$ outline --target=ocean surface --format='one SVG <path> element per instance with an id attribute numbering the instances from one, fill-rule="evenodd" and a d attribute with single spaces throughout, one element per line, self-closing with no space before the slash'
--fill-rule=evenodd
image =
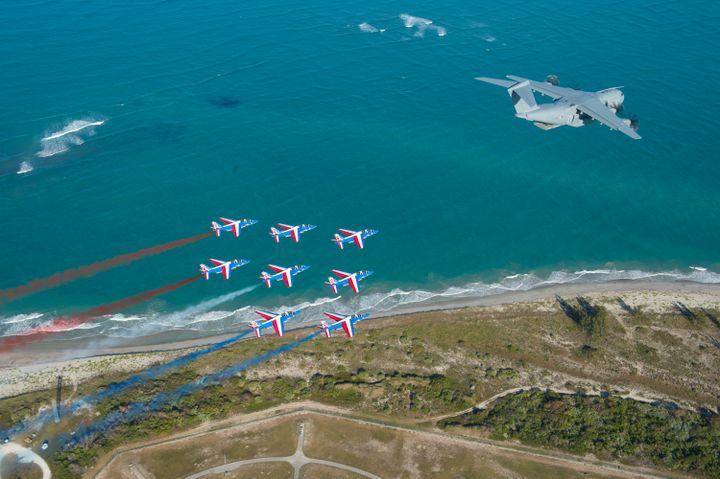
<path id="1" fill-rule="evenodd" d="M 254 316 L 253 309 L 304 308 L 297 321 L 316 322 L 322 310 L 383 312 L 438 297 L 493 294 L 551 283 L 640 279 L 720 283 L 720 121 L 719 2 L 654 0 L 578 2 L 572 1 L 325 2 L 288 0 L 254 3 L 231 1 L 4 1 L 0 18 L 0 291 L 74 267 L 210 231 L 210 222 L 220 216 L 259 219 L 238 238 L 214 236 L 0 306 L 0 335 L 6 336 L 193 276 L 208 258 L 252 260 L 225 282 L 217 275 L 88 323 L 46 341 L 92 336 L 116 344 L 170 330 L 186 336 L 240 330 Z M 593 91 L 623 84 L 626 98 L 624 116 L 639 118 L 642 140 L 635 141 L 599 125 L 543 131 L 515 117 L 505 90 L 473 80 L 475 76 L 503 77 L 507 73 L 541 80 L 554 73 L 564 85 Z M 290 289 L 259 287 L 258 274 L 268 264 L 311 264 Z M 355 297 L 346 287 L 339 299 L 323 283 L 332 269 L 375 271 Z M 365 250 L 338 249 L 330 240 L 336 228 L 376 228 L 382 232 L 368 240 Z M 318 224 L 297 243 L 274 244 L 267 230 L 274 222 Z"/>

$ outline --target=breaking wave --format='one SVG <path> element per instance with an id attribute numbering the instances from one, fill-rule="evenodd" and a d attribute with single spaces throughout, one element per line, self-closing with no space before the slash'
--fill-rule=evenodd
<path id="1" fill-rule="evenodd" d="M 445 306 L 449 300 L 477 299 L 510 292 L 527 291 L 546 286 L 568 284 L 598 284 L 616 281 L 639 281 L 663 283 L 688 282 L 711 284 L 720 284 L 720 274 L 694 265 L 688 272 L 651 272 L 639 270 L 603 269 L 573 271 L 554 271 L 544 278 L 533 274 L 515 274 L 506 276 L 494 283 L 473 282 L 436 291 L 424 290 L 405 290 L 398 288 L 383 292 L 355 295 L 323 297 L 310 301 L 270 308 L 275 311 L 301 310 L 302 314 L 292 319 L 287 325 L 288 329 L 307 326 L 319 321 L 324 311 L 330 310 L 342 313 L 368 312 L 374 315 L 383 316 L 398 312 L 431 308 L 435 305 Z M 198 337 L 235 331 L 243 331 L 252 320 L 257 320 L 255 309 L 267 309 L 260 305 L 246 305 L 234 310 L 215 309 L 220 305 L 235 299 L 256 289 L 259 285 L 254 285 L 197 304 L 175 312 L 154 314 L 145 316 L 116 314 L 72 328 L 72 337 L 104 337 L 112 340 L 137 338 L 169 332 L 185 332 L 187 337 Z M 40 312 L 0 318 L 0 336 L 18 334 L 48 322 L 48 317 Z"/>
<path id="2" fill-rule="evenodd" d="M 28 162 L 27 161 L 23 161 L 20 165 L 18 170 L 16 173 L 19 175 L 28 173 L 34 170 L 33 166 Z"/>
<path id="3" fill-rule="evenodd" d="M 423 37 L 426 31 L 429 30 L 435 31 L 438 36 L 445 36 L 447 32 L 445 28 L 441 26 L 433 25 L 433 21 L 425 18 L 413 16 L 405 13 L 398 15 L 406 28 L 415 28 L 415 32 L 414 36 L 419 37 Z"/>
<path id="4" fill-rule="evenodd" d="M 383 28 L 378 28 L 368 23 L 364 22 L 358 25 L 358 27 L 362 32 L 371 33 L 383 32 L 386 30 Z"/>
<path id="5" fill-rule="evenodd" d="M 55 131 L 47 133 L 40 141 L 41 149 L 35 155 L 41 158 L 53 156 L 68 151 L 71 147 L 83 144 L 87 138 L 95 134 L 95 127 L 105 124 L 105 119 L 81 119 L 68 121 L 63 127 Z"/>

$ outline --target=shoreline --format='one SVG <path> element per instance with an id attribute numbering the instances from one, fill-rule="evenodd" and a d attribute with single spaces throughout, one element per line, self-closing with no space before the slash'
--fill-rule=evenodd
<path id="1" fill-rule="evenodd" d="M 30 347 L 6 354 L 0 367 L 0 399 L 39 389 L 25 382 L 43 383 L 42 378 L 53 378 L 59 374 L 68 375 L 72 382 L 81 381 L 97 375 L 101 369 L 97 366 L 110 367 L 112 371 L 127 371 L 138 370 L 156 362 L 165 361 L 191 350 L 211 345 L 237 335 L 238 331 L 192 339 L 173 341 L 162 341 L 116 347 L 92 348 L 82 344 L 91 342 L 87 339 L 50 344 L 36 343 Z M 445 297 L 399 307 L 391 311 L 374 315 L 374 319 L 389 319 L 393 317 L 432 312 L 444 312 L 468 308 L 491 307 L 548 302 L 545 306 L 553 305 L 556 295 L 571 297 L 582 295 L 601 297 L 618 297 L 635 296 L 632 301 L 641 303 L 645 309 L 669 310 L 675 301 L 687 302 L 690 307 L 713 307 L 720 310 L 720 284 L 698 283 L 685 281 L 665 282 L 620 280 L 598 283 L 568 283 L 543 286 L 523 291 L 508 291 L 492 295 L 459 298 Z M 315 323 L 287 329 L 297 331 L 314 327 Z M 34 377 L 34 381 L 28 381 L 28 377 Z"/>
<path id="2" fill-rule="evenodd" d="M 698 294 L 712 296 L 720 303 L 720 283 L 700 283 L 688 281 L 676 281 L 668 282 L 637 280 L 614 280 L 605 282 L 549 284 L 522 291 L 508 290 L 495 294 L 473 297 L 435 297 L 427 301 L 400 306 L 390 311 L 374 314 L 373 319 L 385 319 L 396 316 L 479 307 L 490 307 L 546 300 L 554 300 L 555 295 L 565 296 L 588 295 L 621 295 L 640 292 L 678 294 Z M 64 342 L 45 343 L 41 342 L 32 344 L 27 348 L 5 354 L 5 360 L 0 367 L 0 372 L 8 365 L 17 365 L 16 361 L 28 355 L 43 356 L 48 360 L 59 361 L 117 355 L 169 352 L 201 347 L 211 345 L 237 335 L 241 331 L 231 331 L 221 334 L 215 334 L 191 339 L 171 340 L 162 339 L 169 333 L 159 333 L 141 338 L 131 338 L 129 342 L 141 340 L 145 344 L 140 343 L 99 348 L 86 347 L 84 351 L 77 349 L 92 340 L 88 338 L 77 339 Z M 315 322 L 297 327 L 289 327 L 286 331 L 296 331 L 313 327 Z"/>

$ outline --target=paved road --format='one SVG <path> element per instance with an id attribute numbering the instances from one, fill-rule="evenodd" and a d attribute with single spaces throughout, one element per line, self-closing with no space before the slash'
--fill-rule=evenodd
<path id="1" fill-rule="evenodd" d="M 363 470 L 343 464 L 335 462 L 310 458 L 305 455 L 303 451 L 304 442 L 305 424 L 300 424 L 298 435 L 298 441 L 296 450 L 293 456 L 260 458 L 247 460 L 238 461 L 207 469 L 187 477 L 186 479 L 195 479 L 212 474 L 220 474 L 229 472 L 243 466 L 253 464 L 275 462 L 288 462 L 294 469 L 294 479 L 299 479 L 302 467 L 307 464 L 317 464 L 345 470 L 372 479 L 381 479 L 380 477 Z"/>

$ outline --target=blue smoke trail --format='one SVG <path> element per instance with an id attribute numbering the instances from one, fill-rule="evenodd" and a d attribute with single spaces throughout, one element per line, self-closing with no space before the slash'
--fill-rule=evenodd
<path id="1" fill-rule="evenodd" d="M 316 331 L 300 339 L 232 365 L 226 368 L 179 387 L 172 391 L 161 393 L 149 401 L 132 403 L 127 409 L 121 411 L 117 410 L 108 414 L 100 420 L 77 429 L 74 435 L 69 437 L 65 434 L 58 436 L 57 440 L 63 443 L 63 448 L 68 448 L 82 443 L 94 436 L 105 433 L 122 423 L 131 421 L 143 414 L 159 410 L 164 405 L 176 401 L 209 385 L 219 383 L 253 366 L 257 365 L 309 341 L 319 335 L 321 331 Z"/>
<path id="2" fill-rule="evenodd" d="M 89 403 L 95 403 L 113 396 L 132 386 L 154 379 L 172 369 L 184 366 L 200 358 L 234 343 L 251 333 L 253 331 L 246 331 L 201 350 L 195 351 L 166 363 L 147 369 L 140 374 L 131 376 L 125 380 L 108 385 L 105 389 L 97 393 L 78 398 L 71 403 L 62 407 L 58 406 L 63 415 L 69 413 L 71 414 L 84 407 Z M 31 419 L 20 422 L 8 430 L 0 431 L 0 437 L 11 437 L 23 431 L 37 426 L 49 420 L 53 415 L 54 407 L 52 411 L 45 411 Z"/>

